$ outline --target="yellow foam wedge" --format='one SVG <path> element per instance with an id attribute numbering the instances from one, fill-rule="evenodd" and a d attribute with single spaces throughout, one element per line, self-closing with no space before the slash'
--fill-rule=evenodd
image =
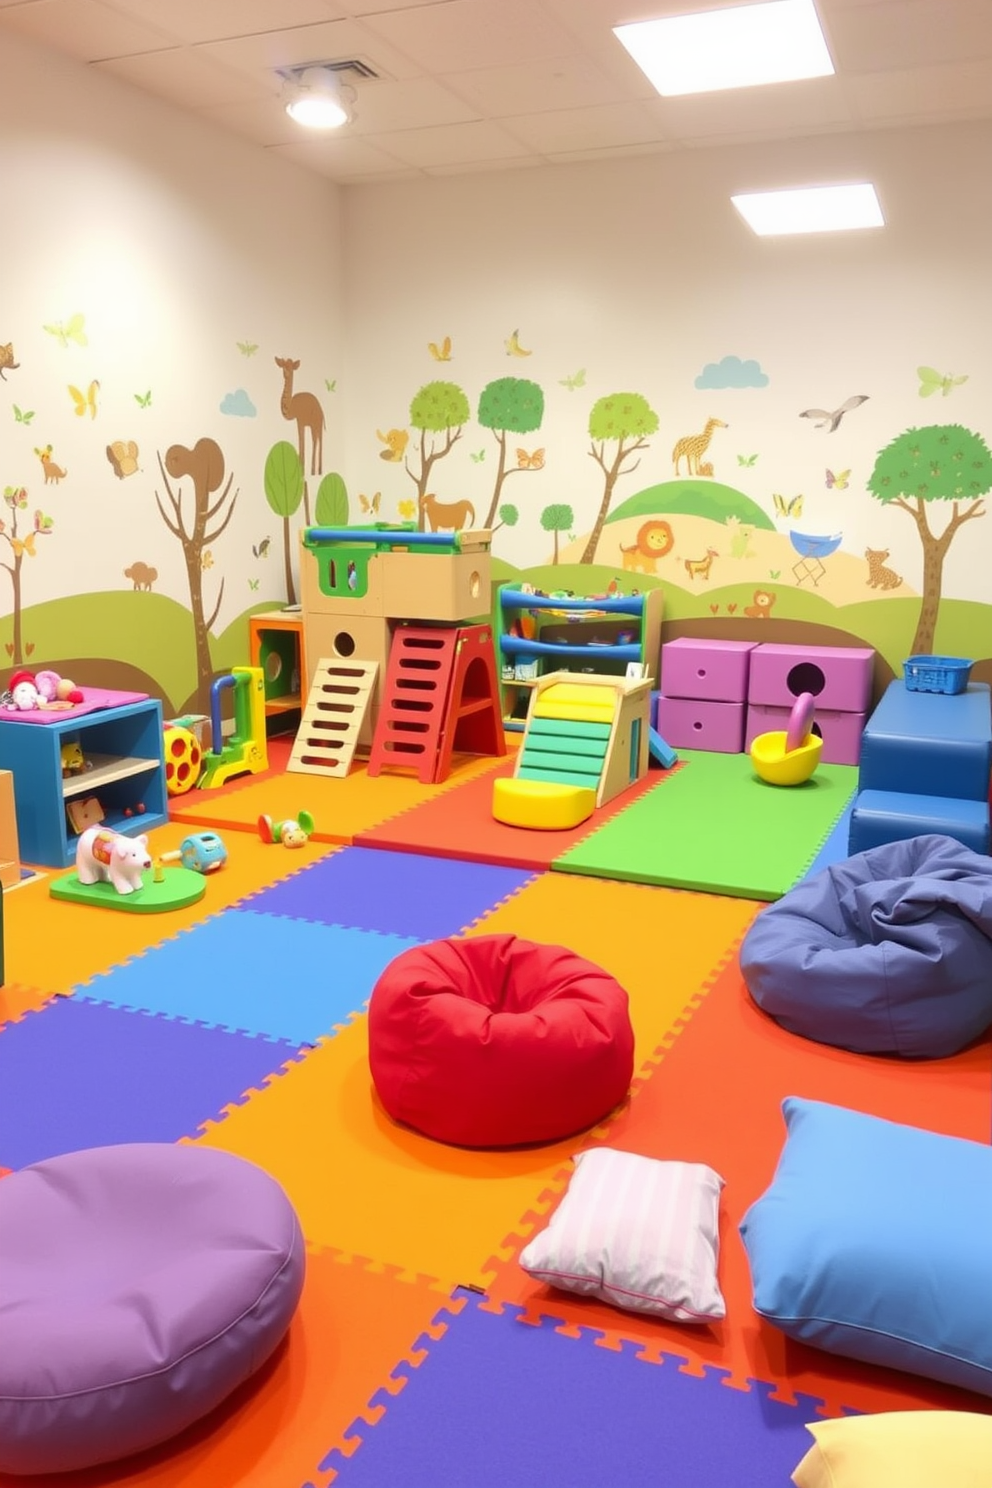
<path id="1" fill-rule="evenodd" d="M 576 827 L 591 816 L 595 808 L 596 794 L 593 789 L 561 783 L 514 778 L 497 778 L 494 782 L 492 811 L 495 819 L 505 824 L 532 830 L 566 830 Z"/>

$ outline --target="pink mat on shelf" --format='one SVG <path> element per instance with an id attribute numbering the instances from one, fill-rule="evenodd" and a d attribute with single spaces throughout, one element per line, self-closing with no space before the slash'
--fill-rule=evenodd
<path id="1" fill-rule="evenodd" d="M 118 691 L 98 688 L 80 687 L 84 700 L 67 708 L 36 710 L 28 712 L 0 706 L 0 721 L 35 724 L 53 724 L 104 709 L 122 706 L 146 700 L 150 695 L 140 692 Z"/>

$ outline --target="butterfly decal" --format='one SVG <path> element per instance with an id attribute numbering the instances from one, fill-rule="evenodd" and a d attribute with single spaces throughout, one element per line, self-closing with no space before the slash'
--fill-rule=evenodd
<path id="1" fill-rule="evenodd" d="M 801 517 L 803 508 L 803 498 L 801 494 L 787 501 L 782 495 L 775 493 L 772 498 L 776 513 L 782 517 Z"/>
<path id="2" fill-rule="evenodd" d="M 22 487 L 18 488 L 8 486 L 4 488 L 3 497 L 5 503 L 13 510 L 18 508 L 22 509 L 27 507 L 28 501 L 26 489 Z"/>
<path id="3" fill-rule="evenodd" d="M 53 519 L 45 514 L 38 508 L 34 514 L 34 528 L 36 533 L 40 535 L 49 535 L 53 526 Z"/>
<path id="4" fill-rule="evenodd" d="M 538 470 L 544 467 L 545 460 L 545 448 L 536 449 L 532 454 L 519 447 L 516 451 L 518 469 L 531 470 Z"/>
<path id="5" fill-rule="evenodd" d="M 106 454 L 116 478 L 123 479 L 138 472 L 138 446 L 135 441 L 116 440 L 106 447 Z"/>
<path id="6" fill-rule="evenodd" d="M 237 346 L 242 355 L 248 358 L 256 354 L 259 349 L 258 343 L 252 343 L 248 341 L 237 341 Z"/>
<path id="7" fill-rule="evenodd" d="M 33 530 L 22 539 L 16 538 L 11 538 L 11 543 L 15 557 L 19 557 L 25 553 L 32 557 L 36 556 L 36 552 L 34 544 L 36 535 Z"/>
<path id="8" fill-rule="evenodd" d="M 214 566 L 214 558 L 211 550 L 206 549 L 201 552 L 200 563 L 201 571 L 205 571 Z"/>
<path id="9" fill-rule="evenodd" d="M 28 411 L 22 410 L 14 403 L 13 410 L 16 422 L 29 426 L 35 415 L 35 411 Z"/>
<path id="10" fill-rule="evenodd" d="M 324 381 L 326 390 L 332 393 L 336 391 L 337 379 L 329 379 L 325 378 Z"/>
<path id="11" fill-rule="evenodd" d="M 257 591 L 259 586 L 259 579 L 252 579 L 250 577 L 248 581 L 250 590 Z"/>
<path id="12" fill-rule="evenodd" d="M 80 347 L 88 346 L 88 338 L 84 331 L 85 317 L 81 312 L 71 316 L 65 323 L 59 322 L 53 325 L 43 325 L 43 329 L 58 340 L 63 348 L 68 348 L 70 340 Z"/>
<path id="13" fill-rule="evenodd" d="M 415 501 L 411 499 L 406 499 L 398 501 L 398 512 L 402 520 L 406 521 L 410 521 L 415 518 L 417 510 L 417 505 Z"/>
<path id="14" fill-rule="evenodd" d="M 450 336 L 445 336 L 442 342 L 436 343 L 432 341 L 428 343 L 428 349 L 434 360 L 441 362 L 451 361 L 452 357 L 452 342 Z"/>
<path id="15" fill-rule="evenodd" d="M 381 502 L 381 492 L 377 492 L 370 498 L 361 493 L 359 496 L 359 500 L 362 512 L 373 515 L 377 515 L 379 511 Z"/>
<path id="16" fill-rule="evenodd" d="M 510 356 L 521 357 L 527 357 L 532 355 L 532 351 L 524 349 L 520 343 L 518 330 L 515 329 L 505 341 L 506 354 Z"/>
<path id="17" fill-rule="evenodd" d="M 826 486 L 829 489 L 834 489 L 843 490 L 848 488 L 851 473 L 850 469 L 835 473 L 828 468 L 825 470 Z"/>
<path id="18" fill-rule="evenodd" d="M 758 456 L 756 453 L 751 455 L 747 455 L 737 454 L 738 465 L 744 467 L 753 467 L 756 463 Z"/>
<path id="19" fill-rule="evenodd" d="M 252 550 L 253 554 L 256 559 L 264 559 L 268 554 L 271 541 L 271 537 L 266 537 L 257 544 L 252 546 Z"/>
<path id="20" fill-rule="evenodd" d="M 470 452 L 470 459 L 475 463 L 480 463 L 484 461 L 486 453 L 485 447 L 478 452 Z"/>
<path id="21" fill-rule="evenodd" d="M 955 386 L 959 386 L 969 380 L 967 375 L 960 376 L 942 375 L 933 368 L 928 366 L 918 366 L 917 373 L 920 384 L 918 391 L 920 397 L 930 397 L 939 390 L 945 398 L 949 396 Z"/>
<path id="22" fill-rule="evenodd" d="M 73 385 L 68 385 L 68 391 L 73 402 L 76 415 L 83 418 L 88 410 L 91 417 L 95 419 L 97 412 L 97 394 L 101 385 L 95 380 L 90 382 L 86 394 Z"/>
<path id="23" fill-rule="evenodd" d="M 577 373 L 559 380 L 561 385 L 572 391 L 584 386 L 586 382 L 586 369 L 580 369 Z"/>
<path id="24" fill-rule="evenodd" d="M 148 390 L 144 395 L 137 393 L 132 394 L 135 400 L 141 408 L 147 408 L 151 405 L 152 395 L 151 390 Z"/>

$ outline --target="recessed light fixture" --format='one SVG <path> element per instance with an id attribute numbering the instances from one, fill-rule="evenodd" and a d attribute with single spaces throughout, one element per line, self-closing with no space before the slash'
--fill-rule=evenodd
<path id="1" fill-rule="evenodd" d="M 676 96 L 831 75 L 834 69 L 812 0 L 772 0 L 768 3 L 744 5 L 618 26 L 613 31 L 662 96 Z"/>
<path id="2" fill-rule="evenodd" d="M 873 185 L 866 183 L 732 195 L 731 199 L 736 209 L 758 236 L 799 234 L 850 230 L 884 226 L 884 219 Z"/>
<path id="3" fill-rule="evenodd" d="M 335 71 L 328 67 L 313 66 L 296 71 L 286 79 L 286 111 L 294 121 L 307 128 L 322 130 L 336 129 L 352 121 L 353 115 L 351 103 L 355 93 L 346 85 L 342 85 Z"/>

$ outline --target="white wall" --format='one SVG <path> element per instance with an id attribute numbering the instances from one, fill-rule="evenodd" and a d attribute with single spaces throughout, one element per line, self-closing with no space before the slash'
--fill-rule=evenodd
<path id="1" fill-rule="evenodd" d="M 383 489 L 383 511 L 414 489 L 401 466 L 378 461 L 376 430 L 407 423 L 410 398 L 421 384 L 439 375 L 460 383 L 473 407 L 487 380 L 513 374 L 535 379 L 546 391 L 545 427 L 522 443 L 547 447 L 545 469 L 511 482 L 504 499 L 521 503 L 521 526 L 497 535 L 495 550 L 518 564 L 547 561 L 550 543 L 537 524 L 541 507 L 555 500 L 574 504 L 578 531 L 589 530 L 602 485 L 589 450 L 587 420 L 594 399 L 614 391 L 639 391 L 659 413 L 660 428 L 637 471 L 619 483 L 615 501 L 671 476 L 674 441 L 715 415 L 730 424 L 711 444 L 716 477 L 738 486 L 771 513 L 773 493 L 804 496 L 804 519 L 814 531 L 844 530 L 844 546 L 863 565 L 864 546 L 891 547 L 892 562 L 919 591 L 922 548 L 908 515 L 884 509 L 864 491 L 878 449 L 910 425 L 959 420 L 992 441 L 992 278 L 992 206 L 983 187 L 992 148 L 992 125 L 976 124 L 722 148 L 351 189 L 345 195 L 346 278 L 351 339 L 348 486 Z M 875 182 L 888 223 L 885 231 L 760 241 L 742 224 L 728 198 L 732 191 L 866 179 Z M 452 454 L 435 469 L 438 496 L 469 496 L 484 508 L 491 485 L 492 435 L 472 424 Z M 944 595 L 987 601 L 992 521 L 973 522 L 953 545 L 945 571 Z M 761 390 L 699 391 L 693 384 L 704 365 L 728 355 L 757 359 L 771 381 Z M 809 406 L 835 407 L 856 392 L 870 399 L 829 435 L 797 416 Z M 918 364 L 970 378 L 948 397 L 919 398 Z M 452 336 L 453 360 L 441 367 L 430 358 L 426 343 Z M 846 492 L 827 490 L 826 468 L 853 470 Z M 516 326 L 531 358 L 509 358 L 503 341 Z M 560 381 L 584 367 L 587 386 L 571 392 Z M 757 453 L 754 468 L 739 468 L 736 455 Z M 489 444 L 486 461 L 468 457 Z"/>
<path id="2" fill-rule="evenodd" d="M 212 549 L 214 565 L 203 586 L 208 614 L 223 576 L 225 597 L 214 630 L 266 597 L 285 602 L 278 523 L 267 506 L 261 481 L 265 455 L 275 440 L 297 437 L 278 409 L 283 380 L 273 357 L 299 357 L 298 386 L 319 391 L 328 417 L 323 470 L 335 470 L 343 457 L 343 427 L 323 379 L 339 376 L 343 365 L 340 197 L 334 185 L 75 62 L 5 36 L 0 53 L 0 174 L 4 223 L 0 343 L 12 342 L 20 367 L 0 383 L 0 486 L 25 485 L 31 501 L 54 519 L 53 533 L 24 571 L 26 606 L 61 595 L 129 587 L 122 570 L 138 559 L 159 569 L 156 591 L 189 604 L 180 544 L 166 533 L 153 496 L 163 488 L 155 452 L 206 436 L 218 440 L 240 495 L 233 521 Z M 138 442 L 140 473 L 119 481 L 106 457 L 106 445 L 119 438 Z M 88 346 L 64 346 L 42 326 L 63 323 L 83 312 Z M 68 386 L 87 387 L 99 380 L 98 417 L 76 417 Z M 247 390 L 258 416 L 233 418 L 218 411 L 224 395 L 240 387 Z M 45 487 L 35 448 L 49 445 L 67 477 Z M 251 552 L 267 534 L 274 542 L 266 564 Z M 10 585 L 0 573 L 0 614 L 10 611 Z M 15 423 L 13 404 L 35 415 L 29 426 Z M 239 340 L 259 347 L 249 359 L 238 350 Z M 143 410 L 134 398 L 151 390 L 151 405 Z"/>

